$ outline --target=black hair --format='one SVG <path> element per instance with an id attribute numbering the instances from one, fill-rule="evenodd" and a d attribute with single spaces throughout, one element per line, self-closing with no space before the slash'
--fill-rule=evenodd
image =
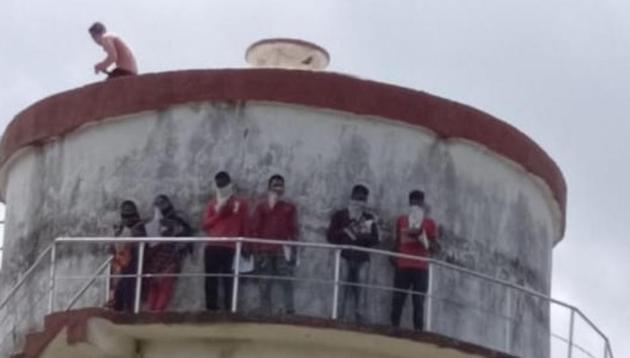
<path id="1" fill-rule="evenodd" d="M 134 202 L 130 200 L 126 200 L 122 202 L 120 207 L 121 209 L 121 211 L 126 210 L 137 212 L 138 210 L 136 205 L 135 202 Z"/>
<path id="2" fill-rule="evenodd" d="M 358 194 L 362 194 L 366 196 L 370 195 L 369 194 L 369 192 L 368 188 L 363 185 L 355 185 L 352 189 L 352 195 Z"/>
<path id="3" fill-rule="evenodd" d="M 163 194 L 160 194 L 156 196 L 155 201 L 157 201 L 159 199 L 163 200 L 169 203 L 169 204 L 171 203 L 170 199 L 167 195 Z"/>
<path id="4" fill-rule="evenodd" d="M 122 219 L 131 219 L 138 220 L 140 217 L 137 206 L 136 206 L 135 202 L 134 202 L 130 200 L 126 200 L 121 203 L 120 210 L 120 215 Z"/>
<path id="5" fill-rule="evenodd" d="M 228 182 L 231 182 L 231 178 L 229 174 L 227 172 L 223 171 L 219 172 L 215 175 L 215 181 L 224 180 Z"/>
<path id="6" fill-rule="evenodd" d="M 277 180 L 280 181 L 284 184 L 285 181 L 283 176 L 279 174 L 275 174 L 271 176 L 268 181 L 268 186 L 270 187 L 272 182 Z"/>
<path id="7" fill-rule="evenodd" d="M 157 195 L 154 201 L 154 205 L 156 205 L 159 199 L 166 203 L 166 208 L 162 209 L 163 208 L 159 208 L 163 215 L 168 215 L 174 212 L 174 208 L 172 203 L 170 199 L 167 195 L 163 194 Z"/>
<path id="8" fill-rule="evenodd" d="M 424 202 L 425 196 L 424 192 L 420 190 L 414 190 L 409 193 L 409 201 L 417 201 Z"/>
<path id="9" fill-rule="evenodd" d="M 106 28 L 104 24 L 100 22 L 94 22 L 89 28 L 89 33 L 93 35 L 101 35 L 105 33 L 106 32 Z"/>

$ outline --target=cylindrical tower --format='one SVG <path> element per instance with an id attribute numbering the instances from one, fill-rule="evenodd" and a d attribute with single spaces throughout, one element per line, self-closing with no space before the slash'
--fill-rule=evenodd
<path id="1" fill-rule="evenodd" d="M 15 117 L 1 139 L 0 189 L 6 205 L 5 251 L 2 274 L 2 287 L 9 287 L 57 237 L 110 237 L 120 203 L 127 198 L 139 203 L 141 214 L 149 217 L 154 196 L 167 193 L 197 229 L 211 193 L 214 173 L 226 169 L 232 176 L 241 195 L 253 201 L 263 193 L 271 174 L 280 173 L 286 178 L 286 194 L 298 207 L 299 241 L 324 244 L 331 213 L 344 205 L 354 184 L 363 184 L 370 189 L 369 205 L 377 215 L 382 238 L 376 249 L 392 250 L 394 219 L 406 210 L 408 191 L 419 188 L 425 192 L 431 215 L 439 225 L 441 249 L 433 259 L 445 265 L 431 265 L 429 298 L 426 303 L 426 332 L 406 333 L 388 328 L 392 292 L 393 269 L 387 256 L 372 254 L 368 276 L 367 315 L 364 322 L 338 323 L 330 320 L 332 286 L 307 283 L 307 279 L 334 277 L 334 251 L 303 247 L 295 274 L 295 317 L 274 316 L 273 312 L 259 312 L 256 279 L 241 281 L 238 316 L 136 315 L 136 320 L 98 311 L 96 321 L 85 322 L 90 311 L 80 311 L 82 321 L 65 332 L 71 339 L 99 341 L 99 348 L 121 349 L 143 338 L 145 357 L 159 357 L 184 352 L 180 346 L 149 338 L 153 331 L 140 325 L 182 324 L 182 331 L 154 333 L 160 337 L 195 340 L 194 352 L 242 352 L 227 356 L 248 356 L 260 346 L 264 356 L 280 345 L 287 356 L 331 340 L 327 356 L 363 355 L 406 356 L 425 349 L 429 356 L 468 357 L 507 354 L 531 357 L 549 356 L 549 303 L 526 292 L 550 293 L 552 247 L 563 237 L 566 190 L 562 172 L 537 144 L 513 127 L 474 108 L 422 92 L 333 73 L 312 71 L 325 68 L 330 58 L 321 48 L 293 40 L 264 41 L 251 46 L 246 59 L 256 65 L 302 69 L 271 68 L 183 71 L 149 74 L 106 81 L 51 96 L 29 107 Z M 51 301 L 53 311 L 62 310 L 85 281 L 61 278 L 93 273 L 107 254 L 107 245 L 56 245 L 53 273 L 46 261 L 31 271 L 32 280 L 20 288 L 29 294 L 14 305 L 30 322 L 15 329 L 49 329 L 72 319 L 65 315 L 37 327 Z M 202 312 L 203 308 L 203 280 L 195 276 L 179 279 L 170 311 Z M 106 280 L 96 280 L 81 297 L 78 306 L 100 305 Z M 196 254 L 185 260 L 183 272 L 203 273 L 202 244 L 196 244 Z M 38 352 L 70 352 L 70 348 L 44 349 L 57 341 L 50 339 Z M 514 284 L 518 289 L 488 281 L 487 277 Z M 50 276 L 54 274 L 54 299 L 50 299 Z M 343 331 L 335 339 L 327 329 Z M 403 319 L 403 328 L 410 329 L 410 318 Z M 205 323 L 214 327 L 208 331 L 198 328 Z M 365 337 L 377 337 L 364 345 Z"/>

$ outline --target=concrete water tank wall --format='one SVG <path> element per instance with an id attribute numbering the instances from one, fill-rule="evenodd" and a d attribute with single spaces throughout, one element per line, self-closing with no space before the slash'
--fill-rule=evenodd
<path id="1" fill-rule="evenodd" d="M 36 253 L 58 236 L 111 236 L 119 205 L 124 199 L 135 199 L 145 217 L 151 215 L 150 203 L 157 194 L 167 193 L 197 228 L 206 202 L 212 194 L 212 177 L 218 170 L 229 170 L 241 194 L 251 199 L 263 194 L 270 174 L 281 173 L 287 178 L 287 196 L 298 205 L 301 241 L 323 242 L 331 213 L 345 204 L 352 186 L 358 182 L 371 188 L 370 204 L 379 215 L 382 232 L 381 248 L 392 248 L 392 220 L 405 210 L 408 190 L 419 188 L 425 190 L 432 215 L 440 225 L 442 246 L 441 259 L 548 294 L 550 287 L 552 245 L 563 236 L 565 182 L 554 164 L 534 143 L 508 125 L 468 107 L 422 93 L 333 74 L 278 70 L 231 70 L 159 74 L 117 80 L 80 89 L 45 100 L 18 116 L 3 138 L 2 192 L 7 205 L 3 273 L 5 282 L 31 264 Z M 433 294 L 446 299 L 431 302 L 431 330 L 455 338 L 528 356 L 548 357 L 548 306 L 453 272 L 433 269 Z M 91 271 L 101 262 L 105 250 L 102 246 L 78 246 L 62 249 L 58 275 Z M 332 287 L 296 286 L 296 310 L 300 315 L 329 316 Z M 296 276 L 331 278 L 332 254 L 303 249 Z M 203 283 L 201 278 L 180 279 L 172 309 L 202 310 Z M 389 293 L 375 292 L 369 299 L 369 323 L 388 324 L 391 297 Z M 373 257 L 368 280 L 371 284 L 392 285 L 393 271 L 387 259 Z M 257 299 L 255 282 L 245 282 L 241 306 L 255 310 Z M 184 263 L 186 272 L 202 272 L 201 248 Z M 77 284 L 60 282 L 60 306 Z M 513 325 L 506 327 L 506 318 L 498 315 L 508 307 Z M 513 341 L 503 347 L 508 329 Z"/>

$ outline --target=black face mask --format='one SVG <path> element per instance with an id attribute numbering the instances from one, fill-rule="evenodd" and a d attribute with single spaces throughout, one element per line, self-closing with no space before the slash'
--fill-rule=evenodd
<path id="1" fill-rule="evenodd" d="M 165 207 L 160 208 L 160 210 L 163 216 L 166 217 L 172 216 L 174 213 L 175 212 L 173 207 L 170 205 Z"/>
<path id="2" fill-rule="evenodd" d="M 156 198 L 155 202 L 155 206 L 160 210 L 161 214 L 165 217 L 174 214 L 174 208 L 168 197 L 165 196 L 165 195 L 161 195 Z"/>
<path id="3" fill-rule="evenodd" d="M 121 220 L 123 225 L 129 227 L 133 226 L 134 225 L 140 221 L 140 216 L 136 213 L 121 213 Z"/>

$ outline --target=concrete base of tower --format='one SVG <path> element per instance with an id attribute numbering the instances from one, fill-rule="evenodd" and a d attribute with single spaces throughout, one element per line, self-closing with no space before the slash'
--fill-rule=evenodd
<path id="1" fill-rule="evenodd" d="M 415 357 L 455 358 L 474 357 L 512 357 L 505 354 L 430 333 L 401 330 L 384 327 L 373 327 L 345 325 L 331 320 L 314 319 L 306 317 L 257 317 L 226 314 L 196 313 L 122 314 L 97 309 L 84 309 L 53 314 L 47 317 L 44 331 L 29 335 L 23 352 L 13 357 L 73 358 L 78 357 L 112 358 L 139 357 L 147 358 L 200 357 L 242 358 L 249 357 L 267 358 L 296 357 L 363 357 Z"/>

